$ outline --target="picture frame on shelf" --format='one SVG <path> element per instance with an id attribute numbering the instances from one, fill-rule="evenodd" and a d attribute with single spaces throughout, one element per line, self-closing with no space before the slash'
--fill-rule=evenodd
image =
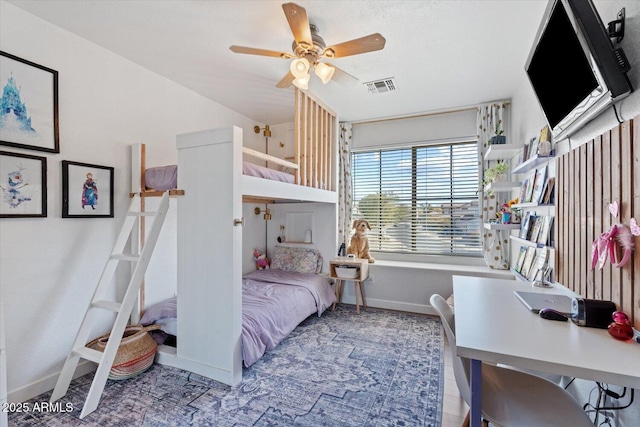
<path id="1" fill-rule="evenodd" d="M 4 94 L 10 93 L 10 105 L 0 111 L 0 145 L 53 153 L 59 153 L 58 75 L 57 71 L 21 58 L 0 50 L 0 85 L 3 89 Z"/>
<path id="2" fill-rule="evenodd" d="M 62 218 L 114 218 L 114 167 L 75 162 L 64 160 L 62 164 Z"/>
<path id="3" fill-rule="evenodd" d="M 0 218 L 47 217 L 47 159 L 43 157 L 11 152 L 0 151 L 0 177 L 4 177 L 0 185 L 2 196 L 0 200 Z"/>

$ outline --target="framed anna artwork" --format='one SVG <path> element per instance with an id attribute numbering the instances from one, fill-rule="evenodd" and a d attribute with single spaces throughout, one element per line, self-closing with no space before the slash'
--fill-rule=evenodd
<path id="1" fill-rule="evenodd" d="M 62 195 L 63 199 L 62 208 L 62 218 L 73 218 L 114 217 L 114 168 L 110 167 L 69 161 L 62 161 Z"/>

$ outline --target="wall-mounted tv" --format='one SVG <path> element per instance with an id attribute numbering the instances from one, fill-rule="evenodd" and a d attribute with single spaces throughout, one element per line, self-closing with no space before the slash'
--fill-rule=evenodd
<path id="1" fill-rule="evenodd" d="M 621 49 L 615 49 L 596 9 L 592 0 L 550 0 L 547 7 L 525 66 L 526 71 L 555 140 L 559 141 L 575 132 L 613 103 L 629 95 L 633 90 L 626 73 L 628 66 Z"/>

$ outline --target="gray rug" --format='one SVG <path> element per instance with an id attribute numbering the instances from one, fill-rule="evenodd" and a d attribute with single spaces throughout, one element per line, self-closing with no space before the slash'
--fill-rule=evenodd
<path id="1" fill-rule="evenodd" d="M 313 316 L 304 321 L 289 337 L 250 368 L 244 370 L 242 383 L 236 387 L 231 387 L 186 371 L 156 364 L 142 375 L 125 381 L 108 381 L 98 409 L 83 420 L 78 418 L 92 379 L 92 374 L 74 380 L 59 409 L 65 410 L 67 402 L 72 411 L 13 413 L 9 415 L 10 426 L 290 426 L 440 426 L 442 417 L 443 377 L 443 336 L 440 321 L 433 317 L 368 308 L 357 315 L 353 306 L 342 305 L 320 317 Z M 49 392 L 27 402 L 31 409 L 38 403 L 48 402 Z"/>

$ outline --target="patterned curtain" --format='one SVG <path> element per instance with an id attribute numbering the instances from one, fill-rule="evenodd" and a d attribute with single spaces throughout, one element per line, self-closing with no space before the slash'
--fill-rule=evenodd
<path id="1" fill-rule="evenodd" d="M 484 165 L 483 169 L 488 166 L 483 163 L 484 155 L 489 146 L 489 140 L 495 134 L 496 124 L 499 124 L 501 129 L 505 129 L 503 117 L 506 104 L 502 103 L 485 104 L 479 107 L 477 116 L 478 132 L 478 146 L 480 162 Z M 484 260 L 489 267 L 495 269 L 509 269 L 509 263 L 508 255 L 509 239 L 508 230 L 488 230 L 483 227 L 481 232 L 482 234 L 482 245 Z M 499 202 L 494 194 L 489 195 L 483 192 L 481 187 L 481 212 L 482 224 L 486 223 L 490 219 L 496 219 L 496 214 Z M 481 182 L 484 177 L 481 173 Z"/>
<path id="2" fill-rule="evenodd" d="M 340 123 L 339 154 L 339 185 L 338 216 L 338 245 L 344 243 L 348 247 L 349 241 L 351 226 L 352 196 L 351 167 L 351 152 L 350 148 L 352 136 L 352 127 L 351 123 Z"/>

